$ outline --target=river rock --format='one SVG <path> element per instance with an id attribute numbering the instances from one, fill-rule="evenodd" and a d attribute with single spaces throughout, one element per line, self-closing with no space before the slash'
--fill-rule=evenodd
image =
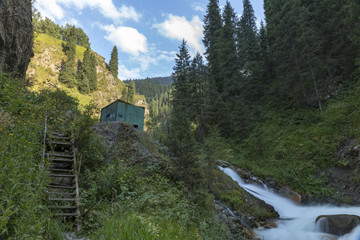
<path id="1" fill-rule="evenodd" d="M 216 163 L 217 165 L 224 168 L 229 167 L 230 164 L 228 162 L 221 160 L 217 160 Z"/>
<path id="2" fill-rule="evenodd" d="M 340 214 L 338 215 L 321 215 L 316 218 L 315 222 L 319 231 L 339 236 L 341 236 L 352 231 L 356 226 L 360 225 L 360 217 L 356 215 L 352 215 Z"/>
<path id="3" fill-rule="evenodd" d="M 293 191 L 288 187 L 284 187 L 280 189 L 278 193 L 283 196 L 292 200 L 297 203 L 301 203 L 302 199 L 301 200 L 301 195 L 294 191 Z"/>
<path id="4" fill-rule="evenodd" d="M 32 16 L 32 11 L 31 0 L 0 0 L 0 68 L 0 72 L 12 73 L 20 77 L 24 77 L 30 60 L 33 55 L 32 47 L 33 43 Z"/>

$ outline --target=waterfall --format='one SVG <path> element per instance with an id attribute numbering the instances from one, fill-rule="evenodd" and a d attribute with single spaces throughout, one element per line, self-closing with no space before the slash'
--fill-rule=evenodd
<path id="1" fill-rule="evenodd" d="M 296 204 L 290 200 L 257 185 L 245 183 L 236 172 L 229 168 L 218 167 L 235 181 L 247 192 L 271 205 L 279 213 L 280 217 L 277 223 L 278 224 L 277 228 L 267 229 L 260 229 L 254 230 L 260 239 L 267 240 L 331 240 L 335 239 L 342 240 L 360 240 L 360 226 L 356 227 L 353 231 L 340 237 L 320 232 L 318 227 L 315 223 L 316 218 L 321 215 L 326 215 L 347 214 L 360 216 L 360 207 L 353 206 L 351 207 L 338 207 L 329 205 L 307 206 L 303 206 Z"/>

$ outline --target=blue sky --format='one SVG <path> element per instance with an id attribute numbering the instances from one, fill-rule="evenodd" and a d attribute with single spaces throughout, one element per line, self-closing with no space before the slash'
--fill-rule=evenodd
<path id="1" fill-rule="evenodd" d="M 119 76 L 121 80 L 163 76 L 170 76 L 174 64 L 174 57 L 183 38 L 187 41 L 190 52 L 192 56 L 198 51 L 203 54 L 204 48 L 202 43 L 203 33 L 202 22 L 209 0 L 125 0 L 121 1 L 117 0 L 36 0 L 35 7 L 43 16 L 47 16 L 58 24 L 63 25 L 69 23 L 82 28 L 90 38 L 91 48 L 104 57 L 108 63 L 114 44 L 119 48 Z M 264 19 L 263 0 L 251 0 L 254 10 L 259 22 Z M 242 0 L 229 0 L 238 15 L 242 14 Z M 220 0 L 220 5 L 224 7 L 226 0 Z"/>

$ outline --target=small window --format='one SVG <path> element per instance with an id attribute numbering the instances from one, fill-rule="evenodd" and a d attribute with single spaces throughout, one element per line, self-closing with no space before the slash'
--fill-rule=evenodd
<path id="1" fill-rule="evenodd" d="M 108 114 L 107 113 L 106 118 L 110 118 L 110 114 Z"/>
<path id="2" fill-rule="evenodd" d="M 136 129 L 138 129 L 138 125 L 134 125 L 132 126 Z"/>

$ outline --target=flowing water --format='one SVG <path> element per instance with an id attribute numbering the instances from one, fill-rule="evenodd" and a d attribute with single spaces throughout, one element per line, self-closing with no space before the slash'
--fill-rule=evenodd
<path id="1" fill-rule="evenodd" d="M 265 201 L 267 204 L 272 205 L 279 214 L 281 219 L 276 223 L 278 224 L 277 228 L 269 229 L 258 229 L 255 231 L 260 239 L 269 240 L 330 240 L 334 239 L 343 240 L 360 240 L 360 226 L 354 229 L 352 232 L 337 238 L 332 235 L 325 234 L 319 231 L 315 223 L 315 219 L 320 215 L 347 214 L 356 215 L 360 216 L 360 207 L 338 207 L 329 205 L 309 206 L 302 206 L 295 203 L 288 199 L 271 192 L 260 186 L 252 184 L 246 184 L 236 172 L 229 168 L 225 168 L 219 167 L 222 171 L 236 181 L 245 190 L 254 196 Z"/>

